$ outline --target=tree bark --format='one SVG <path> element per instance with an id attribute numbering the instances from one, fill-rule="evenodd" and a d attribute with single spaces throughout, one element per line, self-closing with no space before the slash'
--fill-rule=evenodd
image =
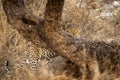
<path id="1" fill-rule="evenodd" d="M 45 23 L 42 31 L 44 31 L 43 34 L 44 32 L 44 36 L 46 40 L 44 40 L 49 47 L 53 49 L 51 50 L 53 50 L 58 53 L 70 60 L 78 65 L 82 64 L 80 62 L 80 58 L 76 57 L 77 56 L 73 53 L 78 49 L 74 46 L 76 45 L 70 44 L 72 45 L 67 45 L 68 43 L 67 35 L 63 33 L 62 29 L 61 28 L 61 19 L 62 13 L 64 2 L 66 0 L 48 0 L 47 5 L 46 3 L 46 8 L 44 17 Z"/>
<path id="2" fill-rule="evenodd" d="M 8 23 L 12 25 L 14 29 L 15 29 L 23 36 L 28 40 L 33 42 L 35 44 L 40 47 L 45 46 L 45 44 L 40 38 L 40 33 L 39 35 L 40 27 L 43 26 L 44 22 L 45 21 L 41 18 L 32 14 L 31 12 L 26 9 L 25 5 L 23 0 L 2 0 L 3 7 L 7 17 Z"/>

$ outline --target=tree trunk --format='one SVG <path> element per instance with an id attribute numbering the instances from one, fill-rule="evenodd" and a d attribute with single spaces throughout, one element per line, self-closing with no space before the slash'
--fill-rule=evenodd
<path id="1" fill-rule="evenodd" d="M 78 55 L 80 54 L 78 53 L 74 53 L 77 49 L 77 48 L 74 44 L 68 45 L 68 37 L 67 35 L 63 33 L 61 26 L 61 19 L 62 13 L 64 2 L 64 0 L 48 0 L 47 5 L 46 3 L 46 8 L 44 17 L 45 23 L 42 31 L 44 31 L 43 34 L 44 32 L 44 36 L 46 40 L 44 40 L 50 48 L 53 48 L 51 49 L 58 53 L 70 60 L 75 63 L 76 63 L 79 67 L 81 63 L 80 60 L 81 60 Z"/>
<path id="2" fill-rule="evenodd" d="M 50 48 L 54 51 L 60 54 L 64 57 L 65 57 L 80 67 L 81 67 L 81 64 L 83 60 L 84 59 L 80 58 L 84 56 L 81 56 L 80 51 L 78 51 L 79 47 L 78 48 L 77 43 L 80 47 L 79 43 L 80 45 L 81 42 L 84 43 L 81 47 L 83 48 L 86 44 L 86 41 L 84 41 L 81 39 L 83 41 L 81 41 L 78 39 L 76 39 L 70 35 L 64 33 L 63 29 L 62 31 L 61 23 L 62 9 L 63 11 L 64 0 L 48 0 L 48 4 L 47 2 L 46 7 L 44 18 L 45 22 L 44 27 L 41 28 L 43 28 L 42 30 L 45 38 L 44 39 L 44 40 L 49 47 Z"/>
<path id="3" fill-rule="evenodd" d="M 40 27 L 43 26 L 44 22 L 44 20 L 39 17 L 34 15 L 26 9 L 25 5 L 23 0 L 2 0 L 4 10 L 6 14 L 8 22 L 9 22 L 9 25 L 10 23 L 13 27 L 15 29 L 23 36 L 28 40 L 32 41 L 33 43 L 40 47 L 43 46 L 45 46 L 45 44 L 40 38 L 40 33 L 39 35 Z"/>

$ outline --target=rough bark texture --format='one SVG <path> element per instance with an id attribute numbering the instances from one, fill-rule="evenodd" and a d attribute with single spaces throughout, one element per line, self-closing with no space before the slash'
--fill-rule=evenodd
<path id="1" fill-rule="evenodd" d="M 75 46 L 73 45 L 67 45 L 68 40 L 67 39 L 67 35 L 64 34 L 61 28 L 60 22 L 61 20 L 62 11 L 64 3 L 64 0 L 48 0 L 48 3 L 46 4 L 45 17 L 44 15 L 45 23 L 42 31 L 44 31 L 43 34 L 44 32 L 45 41 L 48 45 L 48 46 L 54 50 L 55 51 L 59 53 L 63 56 L 71 60 L 79 65 L 80 60 L 79 62 L 75 60 L 78 58 L 75 58 L 73 52 L 77 50 Z"/>
<path id="2" fill-rule="evenodd" d="M 14 28 L 27 39 L 31 41 L 38 46 L 43 46 L 45 45 L 43 41 L 42 42 L 39 36 L 41 35 L 39 35 L 40 27 L 43 26 L 44 20 L 39 17 L 34 15 L 26 9 L 25 5 L 23 0 L 2 0 L 3 6 L 4 9 L 7 16 L 7 19 L 8 21 L 13 27 Z"/>
<path id="3" fill-rule="evenodd" d="M 120 55 L 119 46 L 110 45 L 103 42 L 94 41 L 90 41 L 79 39 L 74 38 L 74 37 L 64 33 L 62 29 L 61 28 L 61 19 L 62 11 L 64 3 L 65 0 L 48 0 L 46 7 L 45 13 L 44 20 L 40 19 L 40 18 L 35 16 L 28 11 L 27 10 L 24 4 L 23 0 L 2 0 L 4 9 L 8 19 L 8 22 L 13 25 L 15 29 L 19 31 L 26 39 L 30 40 L 34 43 L 39 46 L 46 46 L 47 43 L 47 48 L 58 53 L 64 57 L 68 59 L 84 70 L 83 74 L 86 75 L 86 66 L 88 66 L 92 72 L 97 76 L 93 78 L 95 79 L 94 80 L 100 75 L 95 71 L 99 71 L 99 67 L 98 67 L 99 65 L 102 73 L 107 67 L 107 69 L 111 69 L 115 71 L 119 70 L 120 69 Z M 111 64 L 114 64 L 115 67 L 111 67 Z M 93 65 L 96 66 L 94 70 L 94 68 Z M 82 77 L 85 78 L 86 76 Z M 120 73 L 118 74 L 119 76 L 120 74 Z M 103 66 L 105 67 L 102 67 Z"/>

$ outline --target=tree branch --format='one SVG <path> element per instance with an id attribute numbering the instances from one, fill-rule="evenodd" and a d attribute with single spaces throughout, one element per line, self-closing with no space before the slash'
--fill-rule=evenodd
<path id="1" fill-rule="evenodd" d="M 68 40 L 65 34 L 62 33 L 64 32 L 62 32 L 60 23 L 61 21 L 62 11 L 64 3 L 64 0 L 48 0 L 47 5 L 46 3 L 45 17 L 44 15 L 45 22 L 44 29 L 41 31 L 44 31 L 44 34 L 46 38 L 46 41 L 45 41 L 50 48 L 51 48 L 56 52 L 60 54 L 70 60 L 75 63 L 76 63 L 79 67 L 81 63 L 80 62 L 80 58 L 77 58 L 80 56 L 76 57 L 75 57 L 74 53 L 77 49 L 73 44 L 69 45 L 67 45 L 68 41 Z"/>
<path id="2" fill-rule="evenodd" d="M 34 15 L 26 9 L 25 5 L 23 0 L 2 0 L 3 7 L 7 17 L 8 22 L 14 27 L 12 28 L 15 28 L 19 33 L 20 31 L 20 35 L 21 33 L 23 37 L 24 36 L 26 39 L 31 41 L 38 46 L 45 46 L 45 44 L 40 38 L 40 33 L 39 35 L 40 27 L 43 26 L 44 22 L 44 21 L 43 19 L 39 17 Z"/>
<path id="3" fill-rule="evenodd" d="M 9 23 L 13 23 L 12 22 L 14 23 L 14 20 L 21 20 L 22 18 L 26 18 L 26 20 L 28 20 L 32 21 L 37 24 L 42 23 L 42 25 L 44 20 L 43 19 L 39 17 L 34 15 L 27 10 L 26 8 L 23 0 L 2 0 L 3 6 L 4 9 L 7 16 L 7 19 Z"/>

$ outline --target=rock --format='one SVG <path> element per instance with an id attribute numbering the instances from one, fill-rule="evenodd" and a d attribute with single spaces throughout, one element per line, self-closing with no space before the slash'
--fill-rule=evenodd
<path id="1" fill-rule="evenodd" d="M 115 7 L 119 7 L 120 5 L 120 1 L 113 1 L 112 5 Z"/>

